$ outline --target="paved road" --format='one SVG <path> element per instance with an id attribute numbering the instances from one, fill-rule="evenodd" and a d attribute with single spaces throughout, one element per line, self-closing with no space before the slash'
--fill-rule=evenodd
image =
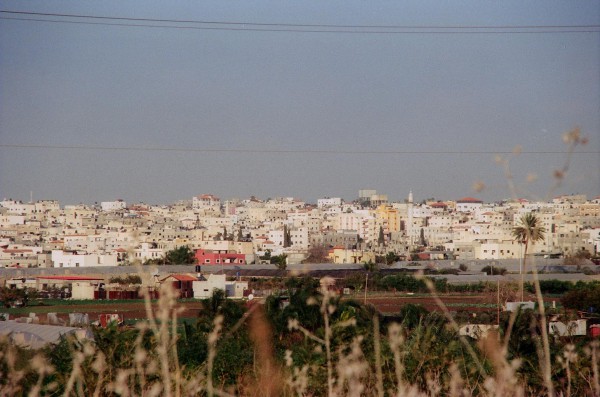
<path id="1" fill-rule="evenodd" d="M 444 275 L 450 282 L 462 282 L 495 281 L 498 276 L 485 276 L 480 269 L 491 264 L 507 269 L 508 273 L 502 280 L 520 279 L 519 273 L 520 265 L 520 260 L 511 260 L 489 261 L 478 260 L 454 261 L 446 260 L 444 261 L 420 261 L 415 267 L 414 262 L 399 262 L 388 267 L 383 265 L 382 268 L 415 270 L 424 269 L 428 267 L 436 269 L 458 269 L 460 264 L 465 264 L 468 269 L 467 274 L 458 276 Z M 102 276 L 119 275 L 138 272 L 140 268 L 132 266 L 121 266 L 117 267 L 67 268 L 26 268 L 20 269 L 0 268 L 0 279 L 6 279 L 16 277 L 32 277 L 42 275 L 95 275 Z M 562 266 L 561 259 L 547 259 L 537 258 L 533 261 L 528 260 L 527 273 L 533 264 L 537 266 L 541 279 L 549 278 L 567 280 L 587 280 L 592 279 L 578 272 L 576 267 L 570 266 Z M 293 272 L 305 272 L 319 270 L 363 269 L 363 264 L 339 264 L 324 263 L 320 264 L 304 264 L 288 265 L 287 269 Z M 195 273 L 195 265 L 172 265 L 170 266 L 149 266 L 141 267 L 142 272 L 150 274 L 157 273 L 161 276 L 172 273 Z M 208 266 L 201 267 L 203 273 L 214 273 L 222 270 L 229 271 L 236 270 L 239 266 L 229 265 L 220 266 L 216 265 Z M 276 269 L 275 265 L 241 265 L 238 269 L 255 270 Z M 592 269 L 600 271 L 600 266 L 590 265 Z M 530 279 L 531 275 L 526 275 L 526 279 Z"/>

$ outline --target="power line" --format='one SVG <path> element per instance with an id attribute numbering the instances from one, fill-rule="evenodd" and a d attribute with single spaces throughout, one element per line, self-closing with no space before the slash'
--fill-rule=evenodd
<path id="1" fill-rule="evenodd" d="M 541 30 L 519 31 L 515 30 L 509 31 L 480 31 L 470 30 L 448 31 L 429 31 L 423 30 L 403 31 L 351 30 L 326 30 L 304 29 L 296 29 L 290 28 L 284 29 L 262 28 L 237 28 L 225 27 L 191 26 L 160 25 L 146 24 L 119 23 L 99 22 L 58 20 L 11 17 L 0 17 L 0 20 L 10 20 L 54 23 L 84 25 L 115 26 L 128 27 L 151 28 L 194 30 L 237 31 L 276 32 L 307 33 L 338 33 L 361 34 L 405 34 L 409 35 L 424 34 L 434 34 L 432 35 L 445 34 L 461 35 L 468 34 L 547 34 L 572 33 L 596 33 L 600 32 L 600 28 L 596 29 L 564 30 Z"/>
<path id="2" fill-rule="evenodd" d="M 316 24 L 266 23 L 227 21 L 186 20 L 119 17 L 76 14 L 63 14 L 0 10 L 0 14 L 17 15 L 22 15 L 27 17 L 0 17 L 0 19 L 24 21 L 90 25 L 178 29 L 237 31 L 280 32 L 309 33 L 343 33 L 366 34 L 526 34 L 589 33 L 600 32 L 600 25 L 498 25 L 488 26 L 468 25 L 446 26 L 424 25 L 350 25 Z M 72 18 L 70 19 L 50 19 L 47 17 L 56 18 Z M 98 20 L 107 21 L 115 22 L 98 22 Z M 44 18 L 32 18 L 36 16 Z"/>
<path id="3" fill-rule="evenodd" d="M 97 146 L 49 145 L 4 144 L 3 144 L 0 144 L 0 148 L 29 149 L 41 149 L 82 150 L 115 151 L 174 152 L 229 153 L 252 153 L 275 154 L 345 154 L 372 155 L 408 155 L 412 154 L 423 155 L 440 155 L 447 154 L 452 155 L 487 154 L 513 154 L 513 151 L 456 150 L 458 151 L 446 150 L 340 150 L 333 149 L 329 150 L 309 149 L 250 149 L 246 148 L 232 149 L 206 148 L 149 147 L 127 146 Z M 521 151 L 520 154 L 532 154 L 549 155 L 564 154 L 564 151 Z M 600 154 L 600 151 L 579 151 L 578 154 Z"/>
<path id="4" fill-rule="evenodd" d="M 142 18 L 102 16 L 75 14 L 46 13 L 34 12 L 16 11 L 0 10 L 0 13 L 24 15 L 60 17 L 100 19 L 151 22 L 178 23 L 214 24 L 227 25 L 267 26 L 306 27 L 348 28 L 375 28 L 398 29 L 534 29 L 557 28 L 600 28 L 600 25 L 492 25 L 488 26 L 482 25 L 449 25 L 445 26 L 425 25 L 348 25 L 326 24 L 304 24 L 282 23 L 260 23 L 233 21 L 182 20 L 176 19 L 164 19 Z"/>

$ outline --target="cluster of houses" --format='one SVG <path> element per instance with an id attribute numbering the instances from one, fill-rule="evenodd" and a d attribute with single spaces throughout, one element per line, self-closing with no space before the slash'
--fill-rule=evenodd
<path id="1" fill-rule="evenodd" d="M 45 200 L 26 203 L 9 199 L 0 200 L 0 267 L 51 267 L 64 268 L 131 265 L 137 261 L 159 263 L 170 250 L 185 246 L 195 251 L 197 264 L 216 265 L 230 264 L 241 265 L 258 263 L 266 256 L 285 255 L 287 263 L 299 263 L 306 260 L 340 263 L 365 263 L 376 260 L 377 256 L 393 252 L 403 259 L 426 259 L 487 260 L 515 259 L 523 257 L 523 247 L 512 235 L 512 231 L 522 214 L 534 212 L 546 231 L 544 240 L 528 248 L 530 254 L 567 257 L 583 253 L 595 256 L 600 249 L 600 197 L 589 200 L 583 195 L 561 196 L 547 202 L 535 202 L 522 199 L 490 203 L 470 197 L 444 201 L 428 200 L 416 203 L 411 192 L 405 200 L 390 202 L 387 195 L 371 190 L 360 190 L 358 200 L 347 202 L 340 198 L 323 198 L 312 204 L 294 198 L 223 200 L 211 194 L 202 195 L 168 205 L 128 204 L 121 200 L 97 203 L 61 206 L 56 200 Z"/>
<path id="2" fill-rule="evenodd" d="M 162 284 L 170 284 L 172 288 L 177 294 L 179 298 L 186 298 L 203 299 L 211 296 L 216 289 L 224 291 L 227 297 L 236 298 L 245 298 L 252 292 L 248 289 L 248 282 L 239 280 L 227 280 L 226 274 L 218 274 L 212 273 L 205 276 L 201 272 L 195 275 L 187 274 L 171 274 L 161 277 L 157 274 L 143 273 L 140 281 L 134 283 L 110 282 L 110 278 L 104 277 L 84 275 L 49 275 L 18 278 L 11 278 L 6 281 L 6 285 L 11 288 L 34 290 L 43 293 L 50 291 L 58 291 L 60 297 L 81 300 L 111 300 L 142 299 L 146 295 L 152 299 L 159 298 Z"/>

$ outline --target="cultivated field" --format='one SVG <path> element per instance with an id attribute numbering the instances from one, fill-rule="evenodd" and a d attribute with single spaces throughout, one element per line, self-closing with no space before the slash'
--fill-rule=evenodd
<path id="1" fill-rule="evenodd" d="M 90 301 L 51 300 L 43 302 L 43 305 L 12 309 L 3 309 L 13 317 L 26 316 L 30 313 L 35 313 L 42 323 L 47 323 L 47 313 L 56 313 L 59 319 L 67 321 L 69 313 L 87 313 L 91 322 L 98 320 L 98 315 L 108 313 L 116 313 L 122 315 L 127 323 L 141 319 L 147 319 L 147 314 L 144 302 L 140 300 Z M 429 311 L 437 311 L 441 310 L 434 296 L 430 294 L 383 293 L 367 294 L 366 302 L 372 305 L 380 312 L 384 314 L 398 313 L 403 306 L 407 304 L 421 305 Z M 493 294 L 455 294 L 439 294 L 439 298 L 449 311 L 467 311 L 474 312 L 495 310 L 497 306 L 497 297 Z M 180 310 L 178 317 L 182 319 L 197 319 L 202 308 L 202 303 L 198 300 L 185 300 L 178 303 Z M 365 302 L 365 297 L 362 293 L 343 298 Z M 546 297 L 546 302 L 552 302 L 557 297 Z M 153 301 L 152 306 L 155 311 L 157 306 Z M 529 299 L 534 300 L 533 295 Z"/>

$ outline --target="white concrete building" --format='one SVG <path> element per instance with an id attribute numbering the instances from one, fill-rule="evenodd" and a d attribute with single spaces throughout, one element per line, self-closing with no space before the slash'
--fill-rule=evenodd
<path id="1" fill-rule="evenodd" d="M 214 291 L 218 289 L 223 290 L 226 294 L 227 297 L 242 298 L 244 295 L 244 291 L 248 289 L 248 283 L 240 281 L 227 281 L 225 275 L 210 274 L 205 280 L 201 280 L 193 281 L 193 290 L 195 299 L 203 299 L 211 297 Z"/>
<path id="2" fill-rule="evenodd" d="M 290 230 L 291 243 L 291 247 L 295 249 L 302 250 L 307 250 L 309 246 L 309 233 L 308 228 L 304 227 L 299 228 Z"/>
<path id="3" fill-rule="evenodd" d="M 2 228 L 19 225 L 24 225 L 25 223 L 25 216 L 23 215 L 1 215 L 0 218 L 0 228 Z"/>
<path id="4" fill-rule="evenodd" d="M 111 201 L 101 202 L 101 209 L 106 212 L 122 210 L 126 208 L 126 202 L 122 200 L 117 200 L 115 201 Z"/>
<path id="5" fill-rule="evenodd" d="M 51 258 L 53 263 L 53 267 L 63 268 L 84 267 L 107 266 L 117 266 L 117 254 L 82 254 L 59 250 L 53 250 Z"/>
<path id="6" fill-rule="evenodd" d="M 322 208 L 334 206 L 339 206 L 341 205 L 343 200 L 340 198 L 333 198 L 325 197 L 327 198 L 318 199 L 317 202 L 317 207 L 321 209 Z"/>
<path id="7" fill-rule="evenodd" d="M 195 209 L 220 208 L 221 202 L 220 198 L 211 194 L 205 194 L 198 196 L 194 196 L 192 199 L 192 208 Z"/>
<path id="8" fill-rule="evenodd" d="M 505 241 L 480 243 L 482 244 L 478 248 L 478 252 L 476 255 L 477 259 L 513 259 L 522 258 L 525 249 L 517 241 L 511 240 L 503 240 Z"/>
<path id="9" fill-rule="evenodd" d="M 75 300 L 94 300 L 94 292 L 97 287 L 98 282 L 79 281 L 77 282 L 73 282 L 71 286 L 71 298 Z"/>
<path id="10" fill-rule="evenodd" d="M 0 202 L 0 207 L 6 208 L 10 214 L 21 215 L 29 215 L 34 213 L 35 209 L 35 205 L 32 203 L 24 203 L 20 201 L 12 200 L 4 200 Z"/>
<path id="11" fill-rule="evenodd" d="M 154 244 L 146 243 L 142 243 L 139 247 L 133 250 L 134 259 L 139 260 L 143 262 L 149 259 L 157 259 L 162 258 L 165 253 L 164 249 L 156 247 Z"/>
<path id="12" fill-rule="evenodd" d="M 459 212 L 473 212 L 483 206 L 483 201 L 480 200 L 475 198 L 470 197 L 466 197 L 456 201 L 456 210 Z"/>

